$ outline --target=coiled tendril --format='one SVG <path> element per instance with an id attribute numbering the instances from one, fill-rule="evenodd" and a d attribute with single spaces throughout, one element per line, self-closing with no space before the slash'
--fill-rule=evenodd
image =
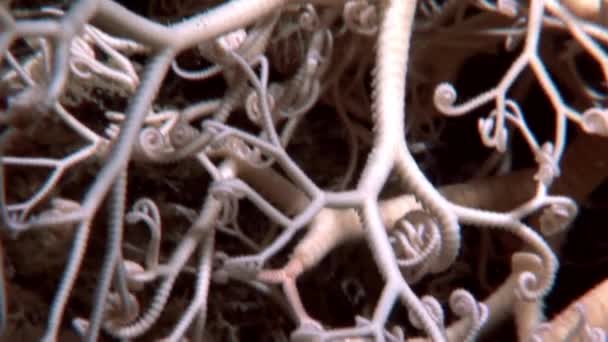
<path id="1" fill-rule="evenodd" d="M 134 152 L 135 156 L 139 155 L 152 160 L 157 160 L 162 159 L 172 150 L 166 138 L 158 128 L 152 127 L 146 127 L 140 132 L 134 148 Z"/>
<path id="2" fill-rule="evenodd" d="M 370 3 L 366 0 L 350 0 L 344 5 L 343 14 L 344 22 L 347 28 L 359 34 L 370 36 L 376 34 L 378 30 L 379 21 L 376 6 Z"/>
<path id="3" fill-rule="evenodd" d="M 467 291 L 463 289 L 458 289 L 453 291 L 449 300 L 449 304 L 452 311 L 458 316 L 463 318 L 468 317 L 470 324 L 469 331 L 464 340 L 465 341 L 474 341 L 482 326 L 488 318 L 488 309 L 486 305 L 482 303 L 478 303 L 473 296 Z"/>
<path id="4" fill-rule="evenodd" d="M 608 137 L 608 113 L 606 109 L 600 108 L 592 108 L 587 110 L 583 113 L 581 126 L 584 131 L 588 133 L 593 134 L 599 135 L 604 137 Z"/>
<path id="5" fill-rule="evenodd" d="M 565 197 L 560 197 L 560 202 L 552 203 L 543 209 L 540 218 L 540 229 L 544 236 L 550 236 L 565 230 L 572 222 L 578 213 L 578 208 L 576 202 L 569 198 Z"/>
<path id="6" fill-rule="evenodd" d="M 440 241 L 440 233 L 438 225 L 428 213 L 422 210 L 414 210 L 409 212 L 401 219 L 396 222 L 395 227 L 391 233 L 394 247 L 396 251 L 399 266 L 406 272 L 408 280 L 412 282 L 416 282 L 424 275 L 434 262 L 439 253 Z"/>
<path id="7" fill-rule="evenodd" d="M 427 311 L 434 322 L 438 327 L 443 327 L 445 319 L 444 312 L 441 305 L 435 297 L 426 295 L 428 296 L 422 296 L 421 301 Z M 408 310 L 408 318 L 411 323 L 415 328 L 419 329 L 423 329 L 423 325 L 418 318 L 414 313 L 413 310 Z"/>
<path id="8" fill-rule="evenodd" d="M 186 122 L 177 122 L 172 128 L 169 132 L 169 140 L 172 146 L 177 149 L 185 146 L 189 144 L 201 134 L 200 131 L 190 125 Z"/>
<path id="9" fill-rule="evenodd" d="M 317 13 L 313 5 L 307 4 L 302 7 L 302 12 L 299 14 L 298 21 L 299 26 L 306 31 L 312 32 L 320 28 L 321 22 Z"/>

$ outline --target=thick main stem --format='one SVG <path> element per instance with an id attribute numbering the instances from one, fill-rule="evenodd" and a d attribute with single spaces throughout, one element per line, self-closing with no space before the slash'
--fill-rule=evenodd
<path id="1" fill-rule="evenodd" d="M 394 162 L 395 152 L 405 138 L 404 131 L 405 87 L 410 40 L 413 29 L 416 1 L 392 0 L 387 3 L 383 14 L 378 41 L 376 69 L 374 75 L 374 102 L 373 115 L 375 135 L 374 146 L 363 171 L 357 189 L 365 194 L 367 198 L 360 211 L 366 230 L 368 240 L 376 262 L 388 284 L 399 284 L 398 288 L 403 301 L 419 318 L 430 337 L 436 341 L 444 341 L 443 336 L 422 304 L 403 279 L 397 265 L 395 256 L 382 223 L 378 205 L 378 196 L 387 179 Z M 380 312 L 386 309 L 385 305 L 393 305 L 385 302 L 379 304 L 375 311 Z"/>

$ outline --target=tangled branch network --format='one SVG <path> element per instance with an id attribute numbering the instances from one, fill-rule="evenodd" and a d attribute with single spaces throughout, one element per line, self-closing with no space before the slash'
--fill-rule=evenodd
<path id="1" fill-rule="evenodd" d="M 4 1 L 0 6 L 2 125 L 0 184 L 1 227 L 5 241 L 18 248 L 23 235 L 50 232 L 72 242 L 38 341 L 59 341 L 67 329 L 89 342 L 111 337 L 123 340 L 217 341 L 221 323 L 237 339 L 241 323 L 224 319 L 218 307 L 210 307 L 216 289 L 242 285 L 280 307 L 291 327 L 268 332 L 268 340 L 319 341 L 362 340 L 385 341 L 472 341 L 513 314 L 519 339 L 540 339 L 543 299 L 553 287 L 559 260 L 545 238 L 567 229 L 579 210 L 574 199 L 549 192 L 560 171 L 560 161 L 566 148 L 568 123 L 591 135 L 608 136 L 608 114 L 605 97 L 574 69 L 570 83 L 589 104 L 585 108 L 566 102 L 540 54 L 541 32 L 558 32 L 570 43 L 565 60 L 588 54 L 597 65 L 604 83 L 608 77 L 608 60 L 602 45 L 608 43 L 602 8 L 589 5 L 592 1 L 516 0 L 307 0 L 150 1 L 147 15 L 110 0 L 76 0 L 67 5 L 23 6 L 20 1 Z M 492 162 L 504 169 L 515 139 L 522 138 L 535 161 L 535 193 L 506 212 L 458 204 L 427 179 L 415 157 L 432 152 L 431 146 L 440 140 L 446 117 L 473 115 L 490 107 L 489 114 L 478 117 L 480 141 L 500 157 Z M 363 238 L 382 280 L 381 291 L 369 308 L 351 318 L 351 326 L 336 326 L 310 314 L 297 281 L 345 241 Z M 483 300 L 476 299 L 474 291 L 448 284 L 448 299 L 417 285 L 439 283 L 444 275 L 458 269 L 463 248 L 462 225 L 511 233 L 522 242 L 522 250 L 511 254 L 511 274 Z M 463 60 L 490 46 L 500 46 L 519 53 L 496 86 L 467 100 L 460 100 L 452 83 Z M 324 134 L 339 135 L 348 152 L 340 171 L 329 184 L 310 175 L 315 157 L 301 158 L 302 139 L 316 139 L 302 132 L 324 111 Z M 510 93 L 518 78 L 531 74 L 543 90 L 554 113 L 534 113 L 546 127 L 554 124 L 553 135 L 536 134 L 527 124 L 523 108 Z M 0 326 L 7 335 L 16 317 L 8 302 L 18 302 L 7 274 L 0 299 Z M 430 49 L 452 44 L 460 51 L 450 62 L 434 55 L 432 73 L 416 66 L 428 63 Z M 96 254 L 93 292 L 79 290 L 78 277 L 86 277 L 87 252 Z M 168 200 L 164 188 L 173 177 L 185 199 L 178 204 Z M 385 200 L 381 193 L 391 185 L 391 171 L 404 189 L 400 196 Z M 179 293 L 190 294 L 178 314 L 166 312 Z M 127 184 L 149 176 L 159 185 L 144 189 Z M 587 337 L 604 341 L 602 329 L 586 326 Z M 242 220 L 254 210 L 255 230 Z M 177 277 L 189 274 L 196 277 L 186 285 Z M 88 297 L 72 307 L 70 299 Z M 525 219 L 539 213 L 538 221 Z M 407 313 L 396 320 L 395 311 Z M 443 313 L 446 304 L 454 314 Z"/>

